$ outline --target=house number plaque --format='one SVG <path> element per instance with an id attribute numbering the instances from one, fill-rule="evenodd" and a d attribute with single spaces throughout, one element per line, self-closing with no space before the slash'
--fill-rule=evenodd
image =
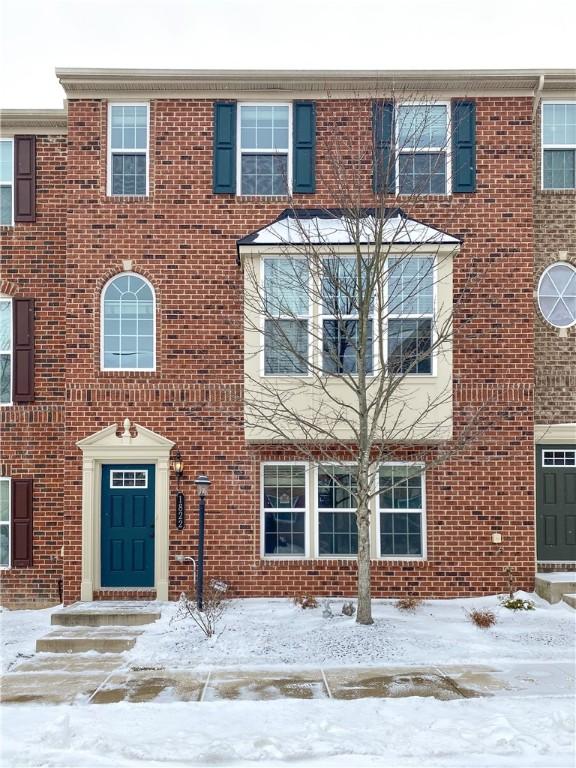
<path id="1" fill-rule="evenodd" d="M 182 530 L 185 526 L 185 498 L 183 492 L 178 492 L 176 495 L 176 525 L 178 530 Z"/>

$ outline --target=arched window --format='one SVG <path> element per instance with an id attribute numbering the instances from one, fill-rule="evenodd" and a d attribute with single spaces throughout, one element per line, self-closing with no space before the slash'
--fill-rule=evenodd
<path id="1" fill-rule="evenodd" d="M 101 314 L 102 320 L 101 345 L 101 366 L 103 370 L 155 370 L 155 295 L 151 284 L 141 276 L 131 273 L 123 273 L 111 279 L 103 289 Z"/>
<path id="2" fill-rule="evenodd" d="M 538 300 L 540 311 L 547 322 L 558 328 L 566 328 L 576 324 L 576 268 L 566 262 L 558 262 L 549 266 L 541 276 L 538 287 Z"/>

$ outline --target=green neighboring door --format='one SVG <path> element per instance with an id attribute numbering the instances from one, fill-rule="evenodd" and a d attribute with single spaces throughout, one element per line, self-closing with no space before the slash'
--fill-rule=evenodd
<path id="1" fill-rule="evenodd" d="M 537 540 L 537 559 L 543 561 L 576 561 L 576 445 L 539 445 L 536 450 Z"/>
<path id="2" fill-rule="evenodd" d="M 101 587 L 154 587 L 154 580 L 155 466 L 142 464 L 120 465 L 115 464 L 102 466 L 101 568 Z"/>

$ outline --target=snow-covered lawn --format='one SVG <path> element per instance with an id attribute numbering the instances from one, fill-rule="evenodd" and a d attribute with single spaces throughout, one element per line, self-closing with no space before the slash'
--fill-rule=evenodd
<path id="1" fill-rule="evenodd" d="M 2 640 L 2 647 L 0 665 L 2 675 L 17 662 L 34 654 L 36 639 L 46 634 L 50 629 L 50 618 L 53 608 L 39 610 L 17 611 L 9 611 L 0 608 L 0 636 Z"/>
<path id="2" fill-rule="evenodd" d="M 390 601 L 374 601 L 374 626 L 360 627 L 339 612 L 343 601 L 331 600 L 334 618 L 322 618 L 322 607 L 304 611 L 285 600 L 233 600 L 223 618 L 215 637 L 207 640 L 193 624 L 171 621 L 177 606 L 164 604 L 162 619 L 149 627 L 124 657 L 126 668 L 160 667 L 171 672 L 236 667 L 245 670 L 322 668 L 328 677 L 338 674 L 338 667 L 373 666 L 381 667 L 482 665 L 498 671 L 503 687 L 483 697 L 443 701 L 432 698 L 294 699 L 181 702 L 165 690 L 158 699 L 144 703 L 53 705 L 16 704 L 3 706 L 1 764 L 7 768 L 23 766 L 75 768 L 182 768 L 186 766 L 210 766 L 274 768 L 286 764 L 315 768 L 427 767 L 448 768 L 561 768 L 574 766 L 574 710 L 575 612 L 563 604 L 551 606 L 532 595 L 524 595 L 537 603 L 534 611 L 514 613 L 499 607 L 497 598 L 426 602 L 414 614 L 400 613 Z M 3 641 L 12 660 L 18 652 L 27 654 L 43 624 L 47 630 L 48 612 L 16 612 L 2 615 Z M 495 611 L 498 621 L 492 629 L 480 630 L 469 622 L 466 611 L 481 606 Z"/>

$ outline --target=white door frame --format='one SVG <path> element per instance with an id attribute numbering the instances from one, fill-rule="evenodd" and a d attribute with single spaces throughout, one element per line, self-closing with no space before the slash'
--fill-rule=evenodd
<path id="1" fill-rule="evenodd" d="M 100 545 L 101 497 L 101 476 L 103 464 L 114 464 L 145 463 L 154 464 L 156 469 L 155 509 L 155 548 L 154 583 L 157 601 L 168 601 L 169 525 L 169 460 L 173 442 L 137 424 L 132 425 L 128 419 L 124 419 L 124 432 L 118 435 L 118 425 L 114 424 L 76 443 L 83 453 L 82 500 L 82 564 L 81 601 L 92 601 L 94 592 L 100 588 L 101 570 Z"/>

